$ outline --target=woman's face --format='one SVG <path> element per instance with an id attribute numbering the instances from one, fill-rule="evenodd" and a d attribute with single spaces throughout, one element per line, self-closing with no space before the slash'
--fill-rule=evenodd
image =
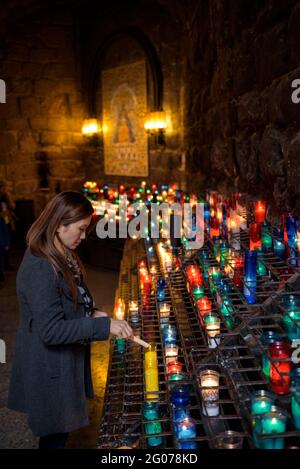
<path id="1" fill-rule="evenodd" d="M 68 248 L 74 250 L 86 236 L 86 230 L 90 223 L 92 218 L 92 214 L 88 217 L 83 219 L 65 226 L 61 224 L 58 229 L 57 232 L 62 243 Z"/>

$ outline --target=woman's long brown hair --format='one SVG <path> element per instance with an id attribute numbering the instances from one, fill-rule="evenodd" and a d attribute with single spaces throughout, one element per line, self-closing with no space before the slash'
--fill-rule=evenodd
<path id="1" fill-rule="evenodd" d="M 46 258 L 51 262 L 55 269 L 56 273 L 61 272 L 70 290 L 73 299 L 76 304 L 77 298 L 77 288 L 71 271 L 64 256 L 60 252 L 55 245 L 54 239 L 58 228 L 61 224 L 65 226 L 88 217 L 93 214 L 93 208 L 91 204 L 83 194 L 73 191 L 66 191 L 58 194 L 50 200 L 35 222 L 31 226 L 27 234 L 26 239 L 27 244 L 34 255 Z M 86 278 L 86 273 L 81 261 L 76 253 L 72 250 L 72 254 L 77 258 L 85 280 Z M 68 251 L 68 248 L 64 248 Z"/>

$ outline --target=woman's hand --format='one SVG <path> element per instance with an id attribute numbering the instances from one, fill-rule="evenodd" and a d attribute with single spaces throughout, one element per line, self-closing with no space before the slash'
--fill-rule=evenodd
<path id="1" fill-rule="evenodd" d="M 107 317 L 108 315 L 107 313 L 99 310 L 93 310 L 92 314 L 91 315 L 92 318 Z"/>
<path id="2" fill-rule="evenodd" d="M 111 319 L 110 329 L 110 333 L 115 336 L 119 338 L 123 338 L 125 339 L 133 337 L 133 332 L 131 328 L 128 323 L 124 320 L 119 320 Z"/>

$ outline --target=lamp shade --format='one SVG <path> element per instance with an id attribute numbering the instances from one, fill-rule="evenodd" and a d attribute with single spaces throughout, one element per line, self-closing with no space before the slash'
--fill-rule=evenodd
<path id="1" fill-rule="evenodd" d="M 100 130 L 100 126 L 97 119 L 95 118 L 86 118 L 88 119 L 84 119 L 82 126 L 82 131 L 83 135 L 90 136 L 91 136 L 98 133 Z"/>
<path id="2" fill-rule="evenodd" d="M 144 125 L 145 130 L 150 131 L 161 130 L 166 129 L 167 125 L 166 113 L 163 111 L 155 111 L 148 113 Z"/>

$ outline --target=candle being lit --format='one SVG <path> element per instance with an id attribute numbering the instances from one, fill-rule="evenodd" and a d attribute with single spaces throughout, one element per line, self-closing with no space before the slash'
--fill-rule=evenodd
<path id="1" fill-rule="evenodd" d="M 159 385 L 158 370 L 157 353 L 155 344 L 151 344 L 145 351 L 144 358 L 144 370 L 146 393 L 146 399 L 154 400 L 158 399 Z"/>

